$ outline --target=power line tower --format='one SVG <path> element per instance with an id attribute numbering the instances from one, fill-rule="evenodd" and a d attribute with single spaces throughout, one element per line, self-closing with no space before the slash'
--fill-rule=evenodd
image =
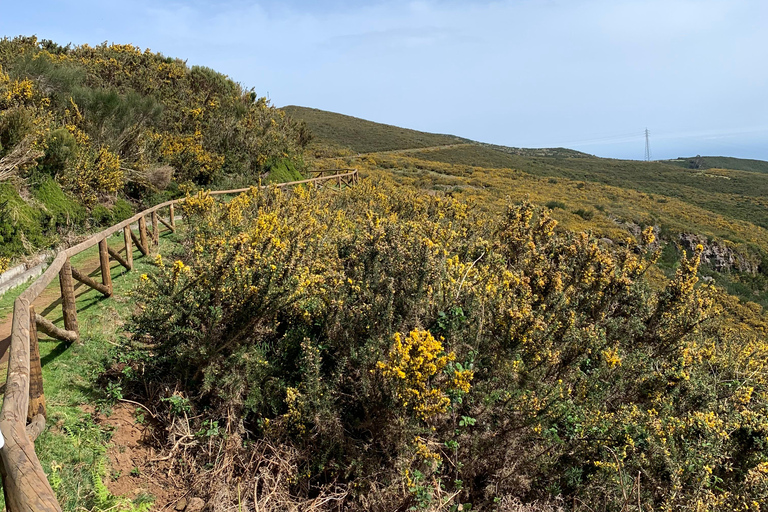
<path id="1" fill-rule="evenodd" d="M 646 127 L 645 132 L 645 161 L 650 161 L 651 159 L 651 153 L 649 140 L 649 136 L 650 132 Z"/>

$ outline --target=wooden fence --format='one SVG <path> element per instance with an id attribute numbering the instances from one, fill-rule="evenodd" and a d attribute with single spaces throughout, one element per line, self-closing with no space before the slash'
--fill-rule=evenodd
<path id="1" fill-rule="evenodd" d="M 34 440 L 45 430 L 46 410 L 37 332 L 40 331 L 56 339 L 71 342 L 80 338 L 73 280 L 79 281 L 109 297 L 113 291 L 110 270 L 110 257 L 130 271 L 133 266 L 133 243 L 145 257 L 159 244 L 160 224 L 175 232 L 174 206 L 185 199 L 178 199 L 154 206 L 89 238 L 80 244 L 59 252 L 46 271 L 15 300 L 6 387 L 0 418 L 0 430 L 6 442 L 0 451 L 0 470 L 7 510 L 11 512 L 33 511 L 37 512 L 62 511 L 34 450 Z M 32 303 L 58 275 L 60 279 L 64 329 L 35 313 Z M 99 248 L 101 279 L 100 283 L 71 266 L 70 258 L 98 244 Z M 302 184 L 313 184 L 319 187 L 336 185 L 340 188 L 358 183 L 357 169 L 344 173 L 320 176 L 300 181 L 278 184 L 278 188 Z M 107 238 L 123 231 L 126 253 L 124 257 L 108 245 Z M 211 191 L 211 195 L 237 194 L 250 189 Z M 169 221 L 159 217 L 158 210 L 169 208 Z M 130 225 L 138 221 L 138 237 Z M 147 226 L 146 215 L 151 217 L 151 233 Z"/>

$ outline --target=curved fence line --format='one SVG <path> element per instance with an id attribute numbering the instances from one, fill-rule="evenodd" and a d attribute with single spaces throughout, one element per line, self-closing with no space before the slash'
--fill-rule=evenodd
<path id="1" fill-rule="evenodd" d="M 60 512 L 60 507 L 34 450 L 34 441 L 45 428 L 45 401 L 37 336 L 38 330 L 63 341 L 73 341 L 79 337 L 74 289 L 74 279 L 79 281 L 109 297 L 112 293 L 110 257 L 131 271 L 133 264 L 133 243 L 145 257 L 159 241 L 160 223 L 175 232 L 174 206 L 187 198 L 181 198 L 156 205 L 141 212 L 92 236 L 83 242 L 59 252 L 45 272 L 16 299 L 14 305 L 6 387 L 0 418 L 0 427 L 5 443 L 0 450 L 0 470 L 7 509 L 11 512 L 33 511 Z M 63 330 L 37 314 L 31 304 L 58 275 L 60 279 L 64 325 Z M 98 244 L 99 248 L 102 282 L 98 283 L 71 266 L 70 258 Z M 330 185 L 341 187 L 354 185 L 359 179 L 357 169 L 344 173 L 325 176 L 275 185 L 282 188 L 301 184 L 314 184 L 319 187 Z M 107 239 L 122 230 L 124 234 L 126 253 L 124 258 L 108 246 Z M 211 191 L 211 195 L 237 194 L 248 191 L 251 187 L 231 190 Z M 169 207 L 170 221 L 160 218 L 157 211 Z M 140 235 L 136 236 L 130 226 L 137 221 Z M 152 229 L 149 233 L 146 221 L 146 215 L 151 215 Z"/>

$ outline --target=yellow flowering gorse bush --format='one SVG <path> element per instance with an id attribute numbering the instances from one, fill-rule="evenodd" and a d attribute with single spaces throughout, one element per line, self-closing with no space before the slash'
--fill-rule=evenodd
<path id="1" fill-rule="evenodd" d="M 187 239 L 176 264 L 162 268 L 160 277 L 146 286 L 149 301 L 132 328 L 156 341 L 147 377 L 195 394 L 202 422 L 239 417 L 241 436 L 289 445 L 302 456 L 295 491 L 331 482 L 348 485 L 350 503 L 364 503 L 365 483 L 384 474 L 404 492 L 401 503 L 430 507 L 445 489 L 455 501 L 491 507 L 499 495 L 551 500 L 558 494 L 621 509 L 628 483 L 626 475 L 642 475 L 632 497 L 648 508 L 667 510 L 694 509 L 747 510 L 753 501 L 768 499 L 765 446 L 768 426 L 766 323 L 759 312 L 698 281 L 700 250 L 685 256 L 671 278 L 651 283 L 645 278 L 659 255 L 648 247 L 654 235 L 649 229 L 637 240 L 608 247 L 588 234 L 561 230 L 547 212 L 527 203 L 510 205 L 504 215 L 492 217 L 476 206 L 447 196 L 426 194 L 382 180 L 369 180 L 344 191 L 253 189 L 228 202 L 189 196 Z"/>

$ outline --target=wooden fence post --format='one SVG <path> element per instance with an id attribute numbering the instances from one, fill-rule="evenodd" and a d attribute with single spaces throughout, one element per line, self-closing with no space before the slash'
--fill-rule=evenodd
<path id="1" fill-rule="evenodd" d="M 111 258 L 117 261 L 117 262 L 128 270 L 132 270 L 132 265 L 127 262 L 117 251 L 110 247 L 108 247 L 108 252 Z"/>
<path id="2" fill-rule="evenodd" d="M 128 270 L 133 270 L 133 249 L 132 247 L 130 226 L 124 226 L 124 236 L 126 255 L 126 261 L 128 264 Z"/>
<path id="3" fill-rule="evenodd" d="M 108 292 L 107 297 L 111 296 L 113 292 L 113 287 L 111 277 L 110 261 L 108 251 L 108 244 L 106 239 L 99 240 L 99 251 L 102 280 L 103 285 L 107 288 Z"/>
<path id="4" fill-rule="evenodd" d="M 72 268 L 68 256 L 59 273 L 61 293 L 62 295 L 62 309 L 65 329 L 79 334 L 79 329 L 77 317 L 76 301 L 74 291 L 74 281 L 72 275 Z"/>
<path id="5" fill-rule="evenodd" d="M 176 225 L 175 220 L 175 211 L 174 204 L 169 205 L 170 217 L 170 223 L 171 227 L 175 230 Z"/>
<path id="6" fill-rule="evenodd" d="M 139 220 L 139 231 L 141 246 L 149 253 L 149 248 L 147 242 L 147 230 L 145 217 L 143 215 Z"/>
<path id="7" fill-rule="evenodd" d="M 38 340 L 36 314 L 33 306 L 30 305 L 29 309 L 30 313 L 30 323 L 29 334 L 30 346 L 30 372 L 29 401 L 27 417 L 27 421 L 32 421 L 39 413 L 47 418 L 41 364 Z"/>
<path id="8" fill-rule="evenodd" d="M 156 210 L 153 210 L 151 216 L 152 224 L 152 228 L 153 244 L 156 248 L 159 244 L 159 230 L 158 215 Z"/>

